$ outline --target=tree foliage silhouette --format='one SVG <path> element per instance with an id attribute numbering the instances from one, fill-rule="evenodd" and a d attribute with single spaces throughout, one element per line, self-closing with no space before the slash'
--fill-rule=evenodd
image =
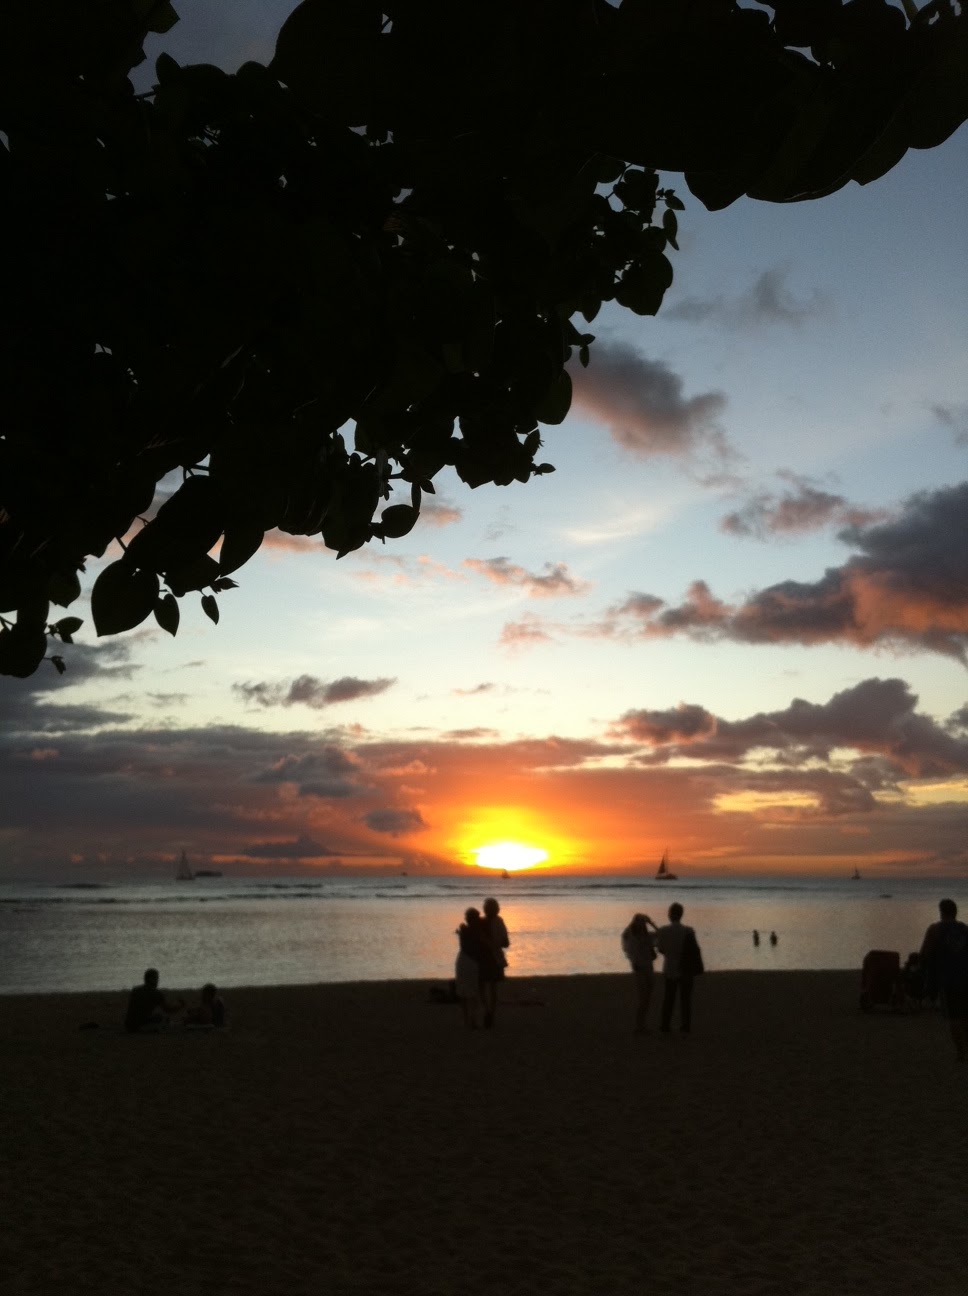
<path id="1" fill-rule="evenodd" d="M 143 58 L 143 39 L 178 20 L 168 0 L 40 0 L 7 13 L 0 62 L 0 191 L 8 223 L 0 314 L 0 672 L 27 677 L 48 653 L 48 640 L 71 642 L 81 619 L 51 615 L 79 598 L 85 561 L 127 537 L 121 558 L 102 569 L 91 594 L 97 634 L 116 634 L 151 618 L 174 635 L 182 596 L 197 591 L 208 616 L 271 528 L 320 539 L 337 554 L 409 533 L 440 469 L 450 464 L 470 488 L 545 474 L 539 425 L 561 423 L 570 408 L 569 357 L 589 363 L 592 323 L 604 301 L 653 316 L 671 282 L 680 198 L 658 178 L 674 171 L 707 209 L 723 208 L 743 194 L 777 203 L 818 197 L 887 172 L 908 149 L 939 145 L 966 117 L 966 12 L 952 0 L 901 10 L 881 0 L 779 0 L 755 10 L 724 0 L 491 0 L 486 6 L 451 0 L 305 0 L 283 25 L 270 66 L 247 63 L 234 74 L 159 57 L 154 91 L 137 96 L 127 75 Z M 182 482 L 149 519 L 158 482 L 176 469 Z"/>

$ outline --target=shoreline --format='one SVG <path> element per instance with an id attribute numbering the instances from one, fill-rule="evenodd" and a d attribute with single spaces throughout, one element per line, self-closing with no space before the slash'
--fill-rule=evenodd
<path id="1" fill-rule="evenodd" d="M 629 973 L 507 979 L 495 1031 L 466 1031 L 458 1007 L 427 1002 L 431 979 L 228 989 L 229 1031 L 126 1036 L 118 1029 L 127 991 L 0 996 L 0 1057 L 5 1099 L 0 1266 L 17 1296 L 87 1296 L 138 1290 L 139 1296 L 304 1296 L 324 1290 L 337 1296 L 452 1296 L 473 1281 L 509 1296 L 579 1296 L 670 1288 L 712 1296 L 880 1296 L 920 1289 L 955 1296 L 965 1287 L 952 1241 L 963 1230 L 961 1129 L 968 1114 L 968 1068 L 958 1067 L 940 1013 L 859 1013 L 859 972 L 709 972 L 696 982 L 693 1035 L 657 1034 L 660 978 L 646 1036 L 633 1035 L 634 981 Z M 80 1032 L 78 1024 L 101 1015 L 103 1029 Z"/>

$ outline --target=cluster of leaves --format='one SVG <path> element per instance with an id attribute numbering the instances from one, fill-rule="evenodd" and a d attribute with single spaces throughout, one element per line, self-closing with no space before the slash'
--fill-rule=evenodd
<path id="1" fill-rule="evenodd" d="M 774 0 L 769 13 L 722 0 L 495 0 L 486 6 L 431 0 L 305 0 L 284 24 L 269 68 L 250 62 L 234 74 L 159 58 L 155 91 L 136 96 L 128 78 L 148 31 L 165 31 L 176 18 L 167 0 L 42 0 L 14 11 L 0 57 L 0 193 L 9 224 L 0 309 L 0 673 L 28 676 L 45 656 L 48 636 L 69 642 L 78 618 L 49 622 L 50 602 L 65 607 L 78 597 L 85 561 L 128 537 L 122 557 L 101 571 L 91 597 L 97 633 L 116 634 L 152 616 L 174 634 L 180 597 L 198 591 L 207 615 L 271 528 L 315 537 L 338 554 L 409 532 L 438 471 L 450 464 L 469 487 L 541 476 L 539 424 L 560 424 L 570 406 L 569 358 L 588 364 L 593 335 L 583 330 L 607 300 L 651 316 L 670 284 L 680 201 L 657 174 L 675 170 L 708 207 L 722 207 L 743 193 L 780 202 L 815 196 L 886 171 L 908 147 L 939 144 L 964 117 L 965 14 L 950 0 L 938 0 L 909 22 L 885 0 Z M 183 483 L 151 518 L 156 484 L 176 469 Z"/>

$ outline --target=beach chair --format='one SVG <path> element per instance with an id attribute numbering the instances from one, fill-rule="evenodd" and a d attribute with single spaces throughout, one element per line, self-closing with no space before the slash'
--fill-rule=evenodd
<path id="1" fill-rule="evenodd" d="M 904 988 L 902 983 L 899 954 L 893 951 L 871 950 L 864 957 L 862 967 L 862 981 L 860 999 L 860 1010 L 867 1012 L 879 1006 L 886 1006 L 894 1010 L 902 1009 L 904 1002 Z"/>

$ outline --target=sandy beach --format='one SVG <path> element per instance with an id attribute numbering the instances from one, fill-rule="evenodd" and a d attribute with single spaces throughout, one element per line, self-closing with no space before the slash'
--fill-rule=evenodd
<path id="1" fill-rule="evenodd" d="M 633 1035 L 633 978 L 613 975 L 509 981 L 495 1031 L 464 1031 L 457 1007 L 429 1004 L 427 981 L 226 991 L 232 1026 L 227 1032 L 128 1037 L 119 1031 L 125 994 L 0 998 L 0 1074 L 2 1078 L 0 1289 L 4 1296 L 229 1296 L 378 1293 L 382 1296 L 444 1296 L 476 1289 L 513 1296 L 659 1292 L 793 1296 L 964 1292 L 964 1153 L 968 1084 L 937 1011 L 906 1015 L 858 1013 L 859 973 L 708 973 L 697 985 L 693 1036 Z"/>

